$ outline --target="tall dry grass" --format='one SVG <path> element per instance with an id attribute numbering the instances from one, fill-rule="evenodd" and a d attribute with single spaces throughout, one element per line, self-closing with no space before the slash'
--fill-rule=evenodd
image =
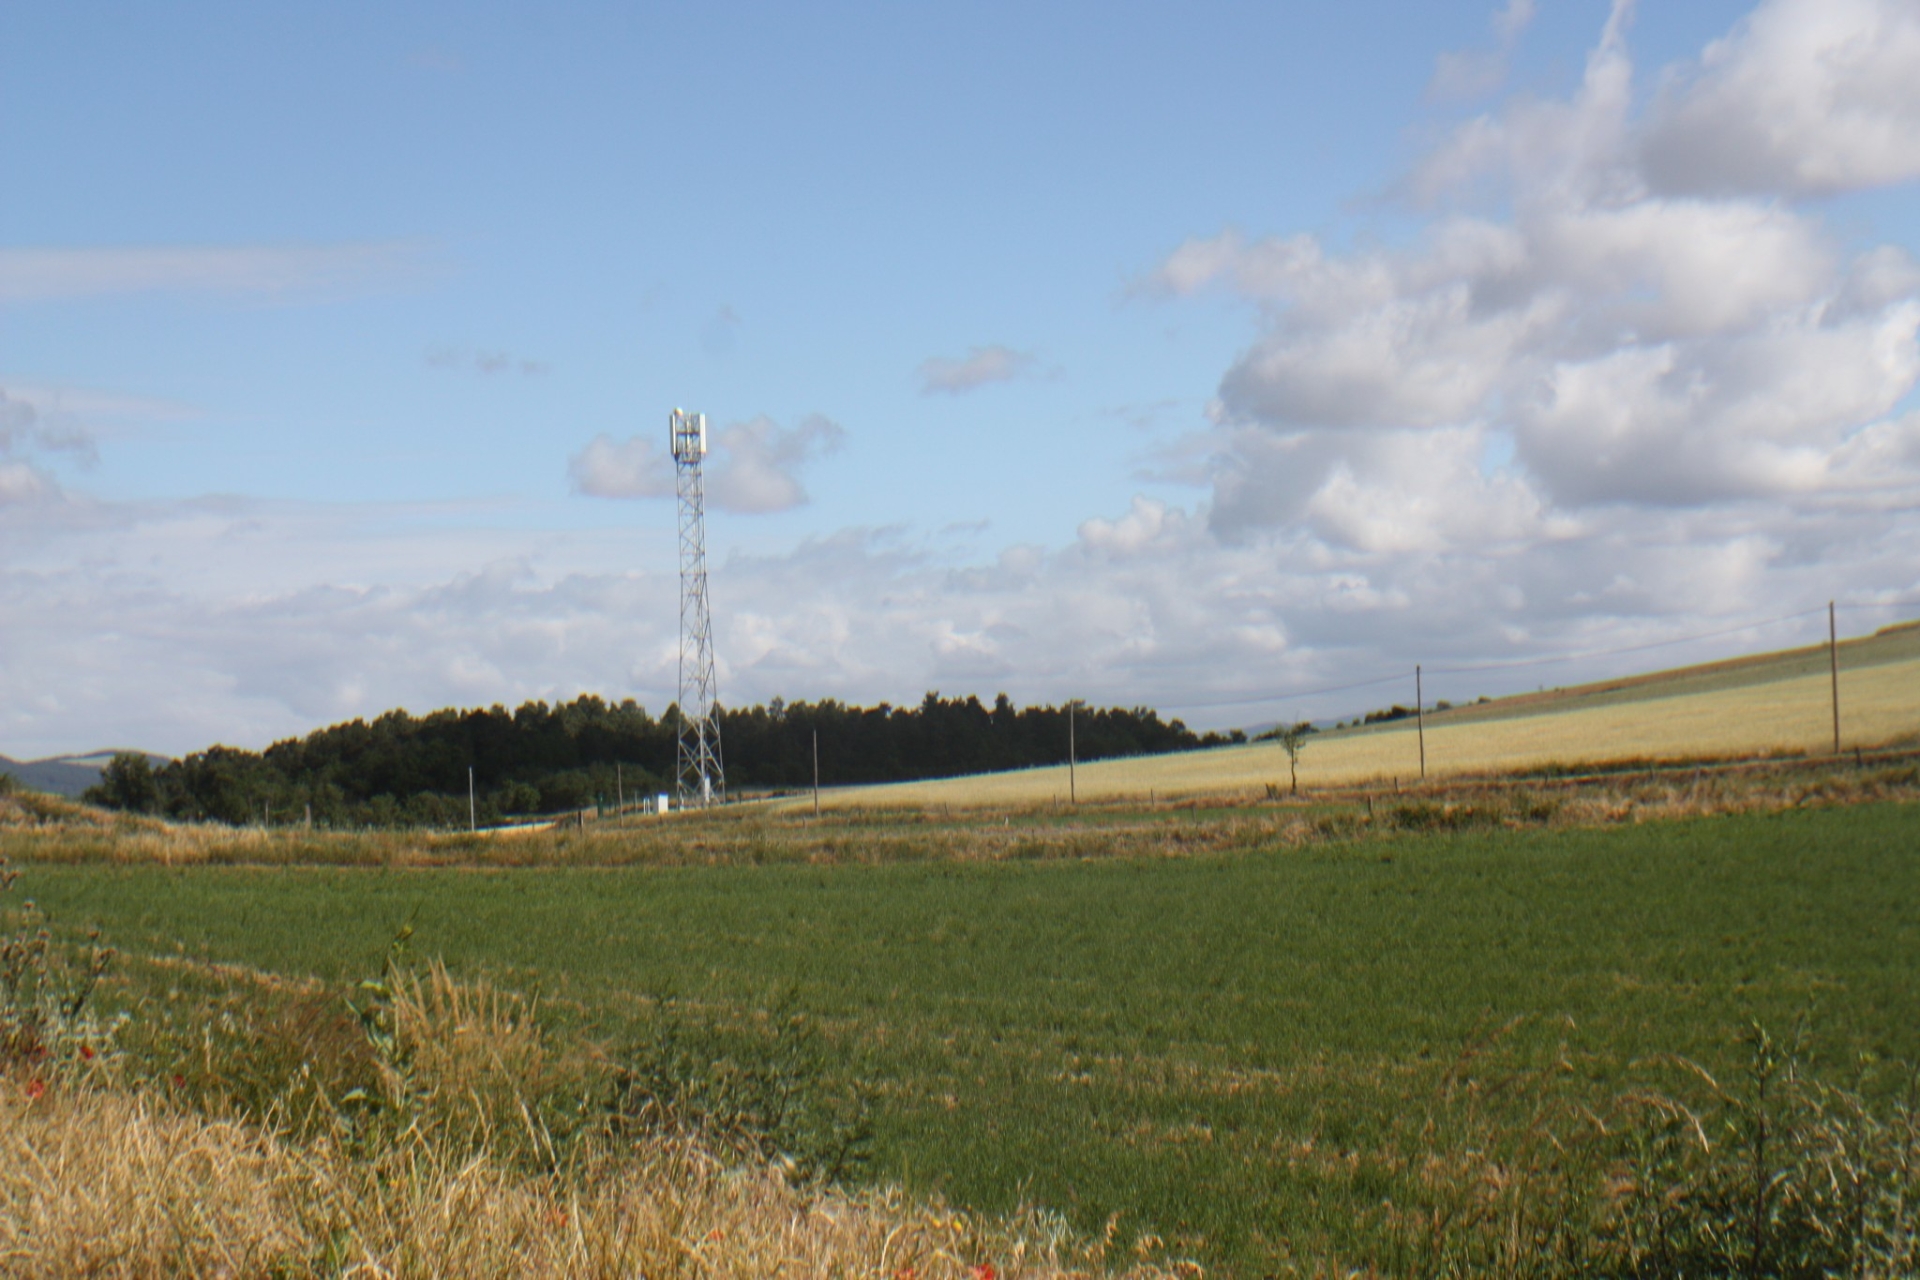
<path id="1" fill-rule="evenodd" d="M 286 1088 L 264 1105 L 196 1107 L 181 1077 L 138 1085 L 107 1059 L 19 1066 L 0 1080 L 0 1273 L 25 1280 L 60 1277 L 648 1277 L 887 1276 L 929 1280 L 1171 1273 L 1078 1239 L 1058 1219 L 1036 1212 L 994 1222 L 889 1190 L 857 1192 L 796 1184 L 773 1165 L 722 1159 L 696 1132 L 658 1131 L 631 1138 L 588 1126 L 555 1132 L 551 1100 L 579 1082 L 580 1062 L 552 1050 L 526 1002 L 482 986 L 460 986 L 439 971 L 394 975 L 368 1027 L 377 1069 L 374 1089 L 330 1096 Z M 336 1078 L 310 1062 L 294 1076 Z"/>
<path id="2" fill-rule="evenodd" d="M 993 1225 L 891 1192 L 852 1194 L 796 1189 L 771 1170 L 728 1167 L 690 1138 L 656 1138 L 559 1174 L 529 1174 L 485 1153 L 458 1157 L 419 1134 L 372 1160 L 355 1159 L 340 1142 L 297 1143 L 260 1126 L 184 1113 L 154 1097 L 108 1088 L 66 1087 L 30 1102 L 14 1081 L 0 1099 L 0 1270 L 19 1278 L 208 1276 L 569 1277 L 914 1275 L 921 1277 L 1041 1277 L 1091 1274 L 1102 1262 L 1044 1217 Z"/>
<path id="3" fill-rule="evenodd" d="M 562 1172 L 534 1175 L 484 1153 L 459 1156 L 418 1133 L 373 1160 L 355 1158 L 339 1141 L 296 1142 L 260 1126 L 184 1113 L 151 1094 L 68 1085 L 30 1101 L 17 1080 L 0 1092 L 0 1270 L 14 1277 L 331 1276 L 399 1277 L 914 1276 L 927 1278 L 1048 1277 L 1105 1273 L 1104 1260 L 1044 1215 L 995 1224 L 886 1191 L 856 1194 L 795 1188 L 770 1169 L 729 1167 L 690 1138 L 655 1138 Z M 1161 1274 L 1138 1264 L 1128 1274 Z"/>

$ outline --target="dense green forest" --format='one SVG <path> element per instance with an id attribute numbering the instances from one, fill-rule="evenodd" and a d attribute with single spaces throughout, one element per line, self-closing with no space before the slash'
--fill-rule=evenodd
<path id="1" fill-rule="evenodd" d="M 237 824 L 313 822 L 328 826 L 466 826 L 470 768 L 473 772 L 478 820 L 485 825 L 510 817 L 603 808 L 671 789 L 677 750 L 677 707 L 657 719 L 631 700 L 613 704 L 587 694 L 560 706 L 531 701 L 518 708 L 446 709 L 419 718 L 402 711 L 337 725 L 254 752 L 219 746 L 155 768 L 141 755 L 117 756 L 87 799 L 118 809 Z M 810 786 L 816 733 L 822 785 L 900 781 L 1062 763 L 1069 753 L 1068 707 L 1015 707 L 1003 693 L 990 708 L 976 698 L 944 699 L 930 692 L 918 707 L 857 707 L 830 700 L 720 711 L 724 766 L 733 793 Z M 1076 755 L 1083 760 L 1200 748 L 1240 740 L 1242 735 L 1195 734 L 1177 719 L 1164 723 L 1152 709 L 1079 708 L 1072 715 Z"/>

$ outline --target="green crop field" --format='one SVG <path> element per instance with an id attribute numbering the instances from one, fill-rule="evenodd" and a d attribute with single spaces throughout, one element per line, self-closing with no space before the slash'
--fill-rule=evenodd
<path id="1" fill-rule="evenodd" d="M 1084 856 L 704 865 L 460 867 L 245 866 L 30 862 L 22 883 L 59 925 L 96 924 L 129 955 L 117 999 L 160 999 L 170 969 L 151 961 L 181 955 L 343 983 L 374 971 L 394 930 L 411 920 L 419 952 L 546 1000 L 617 1054 L 654 1024 L 657 996 L 674 995 L 688 1016 L 742 1026 L 777 1005 L 807 1014 L 831 1048 L 828 1088 L 868 1087 L 877 1129 L 873 1175 L 988 1211 L 1036 1201 L 1087 1230 L 1153 1234 L 1231 1274 L 1262 1275 L 1305 1247 L 1364 1256 L 1379 1204 L 1405 1191 L 1422 1155 L 1473 1139 L 1475 1122 L 1524 1124 L 1544 1092 L 1599 1097 L 1676 1070 L 1658 1055 L 1685 1055 L 1717 1075 L 1736 1076 L 1749 1019 L 1787 1035 L 1804 1020 L 1813 1065 L 1849 1079 L 1860 1061 L 1920 1059 L 1920 806 L 1882 803 L 1601 827 L 1406 833 L 1295 845 L 1255 838 L 1236 850 L 1164 855 L 1208 843 L 1228 817 L 1199 810 L 1150 815 L 1161 851 L 1097 856 L 1114 813 L 1047 819 Z M 1000 818 L 938 829 L 957 848 Z M 1462 1095 L 1459 1080 L 1521 1083 Z M 858 850 L 859 826 L 838 827 L 843 852 Z"/>

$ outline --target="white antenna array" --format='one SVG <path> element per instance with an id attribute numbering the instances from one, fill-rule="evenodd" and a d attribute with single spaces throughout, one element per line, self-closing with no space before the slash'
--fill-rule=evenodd
<path id="1" fill-rule="evenodd" d="M 724 798 L 724 779 L 719 724 L 715 714 L 716 690 L 705 551 L 702 461 L 708 449 L 705 414 L 689 414 L 675 408 L 670 415 L 671 452 L 675 462 L 679 517 L 680 579 L 679 734 L 676 790 L 680 807 L 705 807 Z"/>

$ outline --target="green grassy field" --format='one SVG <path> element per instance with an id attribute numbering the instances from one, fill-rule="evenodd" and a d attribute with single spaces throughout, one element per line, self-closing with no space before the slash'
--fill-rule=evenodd
<path id="1" fill-rule="evenodd" d="M 1660 1073 L 1652 1055 L 1684 1054 L 1718 1073 L 1736 1069 L 1748 1019 L 1785 1031 L 1809 1016 L 1816 1063 L 1845 1075 L 1861 1055 L 1920 1062 L 1920 807 L 1882 804 L 1598 828 L 1393 835 L 1296 847 L 1254 840 L 1243 852 L 1063 859 L 690 866 L 468 868 L 32 865 L 24 884 L 58 923 L 95 925 L 136 958 L 178 954 L 342 982 L 372 971 L 395 928 L 411 919 L 421 951 L 521 990 L 538 990 L 618 1053 L 670 993 L 702 1019 L 745 1024 L 783 999 L 815 1020 L 833 1049 L 832 1074 L 873 1087 L 879 1175 L 989 1211 L 1039 1201 L 1091 1231 L 1151 1232 L 1239 1275 L 1274 1270 L 1291 1246 L 1365 1254 L 1370 1213 L 1407 1187 L 1420 1154 L 1471 1139 L 1472 1119 L 1447 1081 L 1465 1054 L 1482 1081 L 1541 1071 L 1473 1103 L 1522 1124 L 1544 1090 L 1599 1094 Z M 1221 818 L 1197 811 L 1158 817 L 1167 848 Z M 124 972 L 151 995 L 168 971 L 134 962 Z"/>

